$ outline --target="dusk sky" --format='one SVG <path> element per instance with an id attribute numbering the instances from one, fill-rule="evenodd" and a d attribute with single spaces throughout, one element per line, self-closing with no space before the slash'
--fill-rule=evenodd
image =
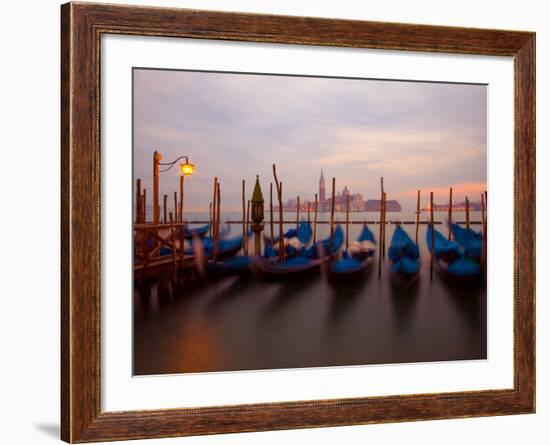
<path id="1" fill-rule="evenodd" d="M 389 199 L 398 199 L 406 210 L 414 206 L 417 188 L 422 190 L 425 204 L 429 191 L 434 191 L 436 202 L 444 203 L 448 198 L 448 187 L 453 186 L 456 200 L 463 200 L 466 194 L 475 202 L 486 188 L 487 90 L 486 85 L 473 85 L 236 74 L 134 69 L 134 178 L 140 178 L 145 187 L 152 192 L 152 156 L 155 149 L 163 153 L 163 161 L 171 161 L 181 155 L 188 155 L 196 170 L 195 175 L 186 178 L 185 206 L 187 210 L 207 209 L 212 197 L 213 177 L 217 176 L 221 182 L 223 209 L 240 209 L 241 180 L 246 178 L 249 197 L 257 173 L 267 202 L 274 162 L 283 185 L 283 200 L 299 195 L 301 199 L 313 200 L 322 167 L 329 191 L 331 178 L 335 176 L 337 192 L 347 186 L 352 193 L 362 193 L 364 199 L 379 198 L 379 178 L 383 175 Z M 160 176 L 160 193 L 172 194 L 179 186 L 179 170 L 175 167 Z"/>

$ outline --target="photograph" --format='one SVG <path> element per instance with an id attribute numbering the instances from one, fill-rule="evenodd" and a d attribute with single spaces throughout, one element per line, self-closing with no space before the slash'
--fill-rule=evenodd
<path id="1" fill-rule="evenodd" d="M 132 201 L 133 277 L 133 372 L 134 376 L 452 361 L 487 359 L 487 311 L 486 278 L 487 250 L 487 84 L 479 84 L 238 72 L 195 71 L 134 67 L 132 71 L 133 185 Z"/>

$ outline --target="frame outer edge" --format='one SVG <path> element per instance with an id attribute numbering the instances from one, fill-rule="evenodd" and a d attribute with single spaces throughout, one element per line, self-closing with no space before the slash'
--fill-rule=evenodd
<path id="1" fill-rule="evenodd" d="M 61 6 L 61 261 L 61 436 L 67 443 L 285 429 L 509 414 L 534 412 L 535 404 L 535 281 L 534 223 L 535 211 L 535 37 L 534 33 L 364 22 L 189 10 L 170 8 L 153 8 L 87 3 L 69 3 Z M 515 56 L 516 152 L 515 181 L 519 198 L 516 202 L 516 259 L 520 265 L 521 283 L 515 298 L 515 378 L 513 391 L 475 392 L 454 395 L 450 393 L 382 398 L 376 403 L 367 400 L 348 403 L 341 398 L 323 402 L 311 401 L 261 405 L 242 405 L 225 408 L 169 410 L 120 413 L 102 413 L 100 407 L 99 345 L 100 341 L 99 311 L 100 307 L 99 262 L 100 213 L 98 205 L 100 188 L 98 123 L 99 109 L 99 80 L 95 71 L 99 62 L 99 36 L 116 28 L 123 34 L 152 35 L 221 40 L 267 41 L 313 45 L 328 45 Z M 453 45 L 444 47 L 438 41 L 449 29 L 457 38 Z M 413 34 L 417 37 L 414 48 L 406 47 Z M 386 28 L 397 40 L 379 33 Z"/>
<path id="2" fill-rule="evenodd" d="M 70 328 L 70 185 L 70 164 L 71 126 L 70 112 L 71 106 L 71 52 L 72 48 L 71 41 L 71 4 L 64 4 L 60 6 L 61 14 L 61 45 L 60 49 L 61 67 L 61 94 L 60 98 L 61 118 L 60 127 L 61 143 L 61 257 L 61 345 L 61 384 L 60 388 L 61 406 L 60 439 L 67 442 L 71 442 L 71 406 L 70 399 L 71 395 L 70 384 L 70 343 L 71 339 Z"/>

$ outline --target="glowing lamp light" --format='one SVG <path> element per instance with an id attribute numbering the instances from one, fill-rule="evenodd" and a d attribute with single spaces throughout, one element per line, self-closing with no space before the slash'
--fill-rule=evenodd
<path id="1" fill-rule="evenodd" d="M 188 176 L 193 174 L 194 172 L 194 164 L 192 164 L 188 162 L 187 162 L 183 164 L 180 164 L 180 168 L 181 172 L 184 176 Z"/>

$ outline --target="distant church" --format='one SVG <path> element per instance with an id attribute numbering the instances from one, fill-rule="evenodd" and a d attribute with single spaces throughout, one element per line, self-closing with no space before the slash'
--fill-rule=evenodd
<path id="1" fill-rule="evenodd" d="M 335 211 L 345 211 L 346 205 L 346 197 L 349 196 L 350 204 L 350 211 L 363 211 L 364 209 L 365 203 L 361 194 L 357 193 L 355 194 L 351 194 L 346 185 L 342 192 L 338 192 L 335 197 Z M 332 202 L 331 197 L 327 198 L 326 193 L 326 185 L 322 168 L 319 183 L 319 203 L 320 211 L 330 211 Z"/>

